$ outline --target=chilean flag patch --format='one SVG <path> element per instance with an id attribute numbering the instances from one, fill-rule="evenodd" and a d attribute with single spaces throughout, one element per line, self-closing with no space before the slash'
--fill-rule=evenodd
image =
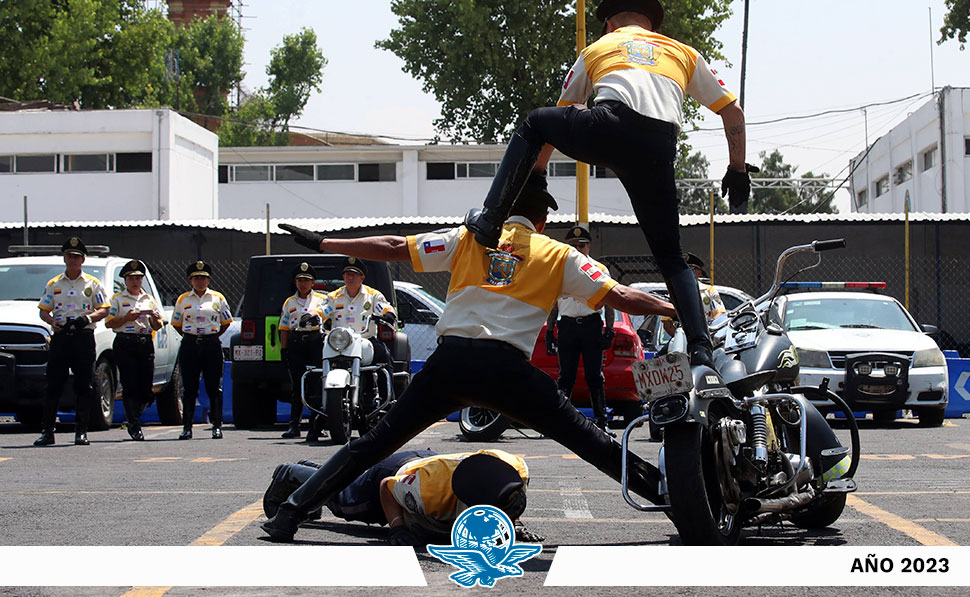
<path id="1" fill-rule="evenodd" d="M 573 78 L 574 72 L 573 70 L 570 70 L 565 80 L 563 87 L 564 90 L 568 88 L 572 78 Z"/>
<path id="2" fill-rule="evenodd" d="M 600 270 L 589 263 L 587 263 L 580 267 L 584 273 L 594 281 L 601 277 L 602 273 Z"/>
<path id="3" fill-rule="evenodd" d="M 425 254 L 429 254 L 437 252 L 441 252 L 445 251 L 445 242 L 441 239 L 434 239 L 436 240 L 425 241 L 422 246 Z"/>

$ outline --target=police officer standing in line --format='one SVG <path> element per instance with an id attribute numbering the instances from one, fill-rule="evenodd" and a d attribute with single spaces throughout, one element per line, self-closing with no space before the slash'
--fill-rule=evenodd
<path id="1" fill-rule="evenodd" d="M 303 404 L 301 392 L 301 381 L 307 367 L 317 367 L 321 364 L 323 344 L 322 323 L 325 316 L 326 295 L 312 290 L 316 278 L 314 268 L 305 262 L 301 262 L 294 270 L 295 294 L 286 299 L 283 305 L 278 327 L 280 337 L 282 359 L 288 370 L 292 387 L 289 429 L 280 436 L 285 439 L 299 438 L 301 434 L 299 426 L 303 410 Z M 311 413 L 307 441 L 311 442 L 319 440 L 319 432 L 316 426 L 318 415 Z"/>
<path id="2" fill-rule="evenodd" d="M 162 328 L 163 322 L 160 308 L 153 297 L 142 289 L 146 268 L 142 261 L 132 260 L 123 266 L 120 273 L 125 283 L 125 291 L 115 293 L 110 300 L 110 309 L 105 321 L 106 327 L 114 330 L 116 335 L 112 346 L 116 364 L 120 375 L 128 432 L 132 440 L 141 441 L 145 439 L 141 427 L 140 417 L 151 400 L 154 372 L 154 332 Z"/>
<path id="3" fill-rule="evenodd" d="M 691 268 L 696 278 L 707 321 L 709 323 L 727 311 L 717 289 L 709 283 L 709 276 L 704 269 L 705 263 L 701 258 L 687 251 L 684 255 L 686 261 Z M 665 331 L 673 337 L 675 330 L 673 321 L 668 318 L 663 318 L 662 321 Z"/>
<path id="4" fill-rule="evenodd" d="M 345 262 L 342 275 L 345 285 L 327 295 L 327 304 L 324 310 L 325 316 L 331 320 L 333 327 L 348 327 L 353 329 L 370 342 L 374 350 L 374 363 L 383 363 L 389 374 L 393 376 L 394 369 L 392 355 L 384 343 L 377 335 L 377 325 L 372 318 L 376 313 L 392 324 L 396 321 L 396 313 L 393 306 L 380 291 L 364 284 L 367 272 L 366 263 L 355 257 L 348 257 Z M 386 390 L 382 383 L 378 388 L 382 398 L 394 398 L 385 396 Z M 390 389 L 393 395 L 393 383 Z"/>
<path id="5" fill-rule="evenodd" d="M 545 339 L 547 348 L 555 346 L 558 353 L 559 371 L 557 387 L 569 399 L 575 383 L 580 356 L 583 360 L 584 374 L 596 425 L 610 435 L 616 435 L 607 429 L 605 387 L 602 366 L 603 351 L 611 346 L 615 333 L 613 329 L 615 314 L 611 307 L 605 306 L 605 327 L 599 311 L 589 308 L 584 302 L 571 297 L 560 297 L 548 318 Z M 588 258 L 592 238 L 588 230 L 580 226 L 574 226 L 567 233 L 566 242 Z M 608 268 L 590 257 L 590 262 L 605 274 L 609 274 Z M 558 338 L 554 335 L 558 319 Z"/>
<path id="6" fill-rule="evenodd" d="M 81 270 L 87 251 L 85 244 L 77 237 L 71 237 L 61 247 L 66 268 L 64 274 L 60 274 L 49 281 L 39 303 L 40 318 L 52 327 L 53 333 L 50 343 L 50 354 L 47 366 L 47 388 L 42 421 L 42 434 L 34 443 L 35 447 L 55 444 L 54 430 L 58 403 L 68 376 L 68 368 L 73 372 L 74 393 L 76 398 L 75 445 L 90 445 L 86 434 L 90 409 L 97 406 L 98 397 L 92 385 L 96 352 L 94 337 L 95 324 L 107 315 L 109 307 L 101 281 Z"/>
<path id="7" fill-rule="evenodd" d="M 204 379 L 206 392 L 210 401 L 209 417 L 212 424 L 212 439 L 222 439 L 222 398 L 221 381 L 224 371 L 222 348 L 219 337 L 228 327 L 232 320 L 227 299 L 220 293 L 209 289 L 212 270 L 211 266 L 200 260 L 189 265 L 186 270 L 192 290 L 181 295 L 177 300 L 171 323 L 182 337 L 179 355 L 183 384 L 183 430 L 178 439 L 191 439 L 195 405 L 199 391 L 200 377 Z"/>
<path id="8" fill-rule="evenodd" d="M 664 10 L 659 0 L 601 0 L 595 14 L 604 24 L 604 35 L 582 51 L 568 74 L 557 106 L 534 109 L 512 136 L 481 210 L 470 210 L 465 222 L 480 244 L 495 248 L 510 209 L 532 173 L 541 177 L 535 184 L 545 189 L 545 169 L 554 147 L 573 159 L 613 169 L 627 191 L 639 224 L 662 273 L 684 329 L 692 366 L 705 365 L 713 368 L 712 344 L 695 280 L 684 259 L 680 244 L 678 204 L 674 172 L 677 136 L 682 126 L 684 96 L 689 95 L 721 117 L 729 149 L 729 165 L 722 182 L 722 193 L 728 193 L 732 210 L 743 208 L 750 194 L 750 173 L 758 169 L 745 163 L 746 132 L 743 112 L 732 94 L 695 49 L 658 33 L 663 22 Z M 593 95 L 591 106 L 583 104 Z"/>
<path id="9" fill-rule="evenodd" d="M 367 469 L 392 453 L 433 423 L 462 407 L 476 405 L 499 412 L 557 441 L 616 480 L 621 478 L 622 447 L 582 415 L 560 394 L 552 378 L 528 362 L 542 325 L 559 295 L 583 298 L 592 309 L 605 304 L 633 314 L 675 314 L 672 304 L 616 282 L 595 268 L 579 251 L 542 235 L 549 207 L 556 207 L 555 199 L 546 192 L 523 192 L 512 210 L 513 217 L 504 225 L 497 250 L 487 250 L 465 226 L 413 236 L 384 236 L 355 239 L 328 239 L 316 233 L 281 223 L 280 227 L 294 234 L 298 243 L 321 252 L 349 254 L 365 259 L 411 262 L 416 271 L 451 271 L 446 307 L 438 322 L 439 345 L 385 417 L 360 438 L 343 446 L 281 505 L 276 515 L 261 526 L 274 541 L 290 541 L 309 514 L 329 501 Z M 658 494 L 659 470 L 632 454 L 627 460 L 631 490 L 656 503 L 664 501 Z"/>

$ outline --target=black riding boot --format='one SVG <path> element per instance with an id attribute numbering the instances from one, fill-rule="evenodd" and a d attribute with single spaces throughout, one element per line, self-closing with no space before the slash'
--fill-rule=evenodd
<path id="1" fill-rule="evenodd" d="M 265 515 L 269 518 L 275 516 L 281 503 L 287 500 L 292 493 L 314 474 L 319 467 L 300 464 L 280 464 L 274 472 L 272 480 L 263 497 L 263 506 Z M 309 515 L 309 519 L 315 520 L 321 517 L 323 511 L 319 509 Z"/>
<path id="2" fill-rule="evenodd" d="M 497 246 L 505 220 L 528 179 L 542 147 L 541 143 L 533 144 L 527 140 L 520 129 L 513 134 L 484 202 L 483 210 L 472 209 L 465 217 L 465 226 L 475 234 L 475 239 L 479 244 L 493 248 Z"/>
<path id="3" fill-rule="evenodd" d="M 589 389 L 591 406 L 594 414 L 594 421 L 597 427 L 614 438 L 616 434 L 609 430 L 607 426 L 607 416 L 605 400 L 605 392 L 604 388 L 599 388 L 593 389 Z"/>
<path id="4" fill-rule="evenodd" d="M 693 273 L 688 267 L 666 280 L 672 301 L 676 309 L 680 323 L 686 335 L 688 352 L 691 366 L 705 365 L 716 371 L 712 356 L 713 347 L 709 334 L 706 315 L 700 295 L 697 281 Z"/>
<path id="5" fill-rule="evenodd" d="M 309 514 L 320 508 L 356 479 L 366 468 L 355 463 L 350 451 L 350 443 L 342 447 L 319 469 L 315 470 L 311 476 L 280 505 L 275 516 L 260 526 L 274 541 L 291 542 L 300 524 L 309 518 Z"/>

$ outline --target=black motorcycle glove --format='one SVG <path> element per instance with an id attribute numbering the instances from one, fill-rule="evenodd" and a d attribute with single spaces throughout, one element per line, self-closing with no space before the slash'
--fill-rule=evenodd
<path id="1" fill-rule="evenodd" d="M 547 331 L 545 336 L 546 354 L 551 355 L 557 354 L 557 346 L 556 339 L 552 331 Z"/>
<path id="2" fill-rule="evenodd" d="M 287 365 L 288 361 L 288 349 L 286 348 L 281 348 L 280 351 L 280 360 L 282 364 Z"/>
<path id="3" fill-rule="evenodd" d="M 387 540 L 389 545 L 396 546 L 416 546 L 419 542 L 415 533 L 405 524 L 394 527 L 390 527 Z"/>
<path id="4" fill-rule="evenodd" d="M 517 542 L 534 543 L 540 543 L 544 541 L 545 537 L 527 529 L 521 520 L 516 519 L 514 523 L 515 538 Z"/>
<path id="5" fill-rule="evenodd" d="M 86 315 L 81 316 L 77 317 L 67 323 L 64 327 L 65 330 L 78 331 L 84 330 L 90 322 L 90 317 Z"/>
<path id="6" fill-rule="evenodd" d="M 312 250 L 320 252 L 320 244 L 326 237 L 315 232 L 287 224 L 279 223 L 278 227 L 288 232 L 294 236 L 297 243 Z"/>
<path id="7" fill-rule="evenodd" d="M 611 348 L 615 337 L 615 331 L 612 329 L 608 329 L 603 331 L 602 335 L 601 344 L 601 348 L 604 350 Z"/>
<path id="8" fill-rule="evenodd" d="M 729 167 L 725 175 L 722 180 L 722 197 L 728 194 L 731 213 L 737 213 L 740 208 L 746 204 L 750 197 L 750 178 L 749 173 L 756 173 L 760 172 L 760 168 L 750 164 L 745 164 L 745 171 L 743 172 L 734 170 Z"/>
<path id="9" fill-rule="evenodd" d="M 316 326 L 320 324 L 320 319 L 318 315 L 310 313 L 306 313 L 302 315 L 299 321 L 299 327 Z"/>

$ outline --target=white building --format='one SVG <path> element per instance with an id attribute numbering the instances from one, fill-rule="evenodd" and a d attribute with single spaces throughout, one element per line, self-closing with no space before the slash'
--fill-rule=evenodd
<path id="1" fill-rule="evenodd" d="M 168 109 L 145 110 L 68 111 L 24 111 L 0 112 L 0 222 L 20 222 L 24 221 L 23 198 L 27 197 L 29 220 L 50 222 L 202 219 L 219 217 L 217 176 L 218 140 L 216 135 Z"/>
<path id="2" fill-rule="evenodd" d="M 866 213 L 896 213 L 905 211 L 905 197 L 910 196 L 910 212 L 945 213 L 970 213 L 970 89 L 946 87 L 889 132 L 870 145 L 868 153 L 862 152 L 850 161 L 852 211 Z"/>
<path id="3" fill-rule="evenodd" d="M 307 146 L 222 148 L 220 153 L 219 216 L 225 218 L 265 218 L 267 203 L 273 218 L 392 217 L 397 216 L 460 216 L 473 207 L 480 207 L 505 150 L 506 145 L 434 145 L 422 146 L 371 145 L 367 146 Z M 608 169 L 591 167 L 589 183 L 589 212 L 613 215 L 632 215 L 630 200 L 618 179 Z M 559 214 L 576 213 L 576 163 L 556 151 L 551 159 L 548 176 L 549 190 L 559 202 Z"/>

